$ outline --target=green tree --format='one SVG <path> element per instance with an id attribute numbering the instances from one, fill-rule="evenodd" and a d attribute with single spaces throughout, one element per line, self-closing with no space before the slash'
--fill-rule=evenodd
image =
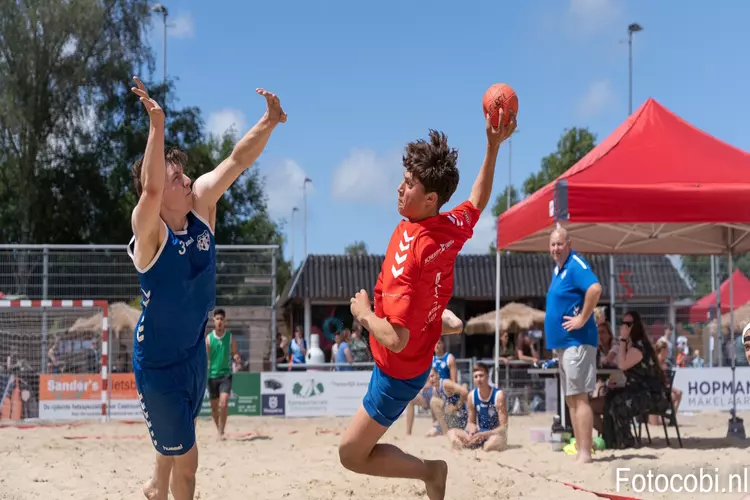
<path id="1" fill-rule="evenodd" d="M 524 182 L 523 191 L 526 196 L 530 195 L 556 179 L 574 165 L 596 146 L 596 137 L 586 128 L 579 128 L 575 127 L 571 129 L 566 129 L 558 142 L 556 151 L 542 159 L 540 171 L 529 176 Z"/>
<path id="2" fill-rule="evenodd" d="M 711 280 L 711 268 L 709 256 L 688 256 L 681 256 L 681 265 L 683 273 L 689 278 L 694 288 L 694 298 L 700 298 L 711 292 L 712 287 Z M 735 255 L 733 259 L 733 268 L 741 271 L 748 277 L 750 277 L 750 253 L 746 253 L 739 255 Z M 719 285 L 729 278 L 728 265 L 728 259 L 726 255 L 716 255 L 717 267 L 717 271 L 719 279 Z M 741 304 L 734 304 L 737 306 Z"/>
<path id="3" fill-rule="evenodd" d="M 153 57 L 145 39 L 150 21 L 149 4 L 143 0 L 27 0 L 22 2 L 0 1 L 0 147 L 0 241 L 7 243 L 126 243 L 131 237 L 130 216 L 136 200 L 129 168 L 144 151 L 148 132 L 148 118 L 137 98 L 130 91 L 133 74 L 153 71 Z M 217 205 L 216 238 L 218 244 L 283 244 L 282 226 L 269 218 L 263 180 L 255 167 L 250 169 L 238 179 Z M 167 118 L 166 142 L 188 152 L 187 174 L 193 179 L 213 168 L 231 153 L 235 138 L 229 133 L 218 139 L 208 139 L 199 108 L 176 106 L 174 85 L 150 85 L 145 75 L 141 75 L 153 96 L 164 106 Z M 267 255 L 264 262 L 245 262 L 242 269 L 232 270 L 237 276 L 270 273 Z M 289 264 L 279 255 L 277 276 L 279 291 L 290 275 Z M 19 276 L 29 276 L 31 263 L 21 256 L 17 263 Z"/>
<path id="4" fill-rule="evenodd" d="M 346 246 L 344 252 L 347 255 L 355 256 L 364 255 L 368 254 L 367 246 L 365 242 L 361 241 L 356 241 Z"/>
<path id="5" fill-rule="evenodd" d="M 89 222 L 96 212 L 109 209 L 106 204 L 97 205 L 107 194 L 95 163 L 85 160 L 96 136 L 95 111 L 98 103 L 107 100 L 119 82 L 126 81 L 136 68 L 153 67 L 153 58 L 145 38 L 150 17 L 149 4 L 142 0 L 34 0 L 18 1 L 2 0 L 0 10 L 0 161 L 0 240 L 9 243 L 41 243 L 49 241 L 50 221 L 47 217 L 62 197 L 69 197 L 68 204 L 75 204 L 76 217 L 67 220 L 63 227 L 53 229 L 59 233 L 75 233 L 85 238 L 89 236 Z M 73 238 L 69 243 L 79 242 L 81 238 Z M 76 188 L 68 192 L 59 188 Z M 65 186 L 57 185 L 62 178 Z"/>

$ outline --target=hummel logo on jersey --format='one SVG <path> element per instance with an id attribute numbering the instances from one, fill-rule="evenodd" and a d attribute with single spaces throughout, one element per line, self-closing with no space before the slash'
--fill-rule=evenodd
<path id="1" fill-rule="evenodd" d="M 151 291 L 149 290 L 148 292 L 144 290 L 141 288 L 144 298 L 142 302 L 144 307 L 147 307 L 150 301 L 150 299 Z"/>
<path id="2" fill-rule="evenodd" d="M 460 227 L 463 226 L 464 223 L 461 219 L 457 218 L 452 215 L 448 215 L 447 218 L 455 225 Z"/>
<path id="3" fill-rule="evenodd" d="M 402 254 L 397 251 L 394 255 L 395 260 L 399 267 L 396 267 L 396 265 L 392 265 L 391 272 L 394 278 L 398 278 L 404 271 L 403 265 L 406 260 L 408 255 L 406 252 L 410 247 L 410 243 L 414 238 L 414 236 L 409 236 L 405 229 L 402 236 L 404 237 L 399 242 L 399 250 L 404 253 Z"/>
<path id="4" fill-rule="evenodd" d="M 142 332 L 144 331 L 144 325 L 142 324 L 140 324 L 138 328 L 138 333 L 137 338 L 138 342 L 139 342 L 143 341 L 145 337 Z"/>

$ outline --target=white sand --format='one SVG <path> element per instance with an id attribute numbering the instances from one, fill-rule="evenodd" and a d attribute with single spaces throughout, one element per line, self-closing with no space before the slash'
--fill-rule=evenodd
<path id="1" fill-rule="evenodd" d="M 722 478 L 750 461 L 746 450 L 725 441 L 728 414 L 705 414 L 682 418 L 683 449 L 678 449 L 675 436 L 671 449 L 666 449 L 661 426 L 651 426 L 653 446 L 618 452 L 597 452 L 593 465 L 577 466 L 562 452 L 552 452 L 548 443 L 530 443 L 530 428 L 550 428 L 551 414 L 537 414 L 526 417 L 511 417 L 510 448 L 502 453 L 451 450 L 446 438 L 423 438 L 431 423 L 425 418 L 417 418 L 414 436 L 406 437 L 403 418 L 386 435 L 385 440 L 421 457 L 445 459 L 450 465 L 447 499 L 595 499 L 594 495 L 569 488 L 560 481 L 571 482 L 593 491 L 616 493 L 615 467 L 623 467 L 667 473 L 697 473 L 700 466 L 719 469 Z M 216 440 L 212 422 L 203 420 L 199 426 L 200 463 L 196 497 L 202 500 L 304 499 L 391 500 L 423 498 L 423 486 L 416 481 L 358 476 L 343 469 L 338 462 L 337 447 L 339 436 L 327 431 L 343 431 L 348 419 L 290 419 L 229 417 L 228 434 L 252 433 L 267 436 L 261 439 L 235 437 L 221 443 Z M 143 423 L 132 424 L 115 423 L 67 427 L 26 429 L 0 428 L 0 500 L 55 499 L 140 499 L 140 487 L 151 474 L 154 452 Z M 666 494 L 628 493 L 621 489 L 619 494 L 643 499 L 670 498 L 740 498 L 742 494 Z M 99 436 L 103 439 L 66 439 L 75 436 Z"/>

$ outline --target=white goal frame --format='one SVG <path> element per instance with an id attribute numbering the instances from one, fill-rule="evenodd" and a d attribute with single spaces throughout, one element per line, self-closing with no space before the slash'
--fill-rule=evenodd
<path id="1" fill-rule="evenodd" d="M 9 309 L 13 308 L 28 309 L 81 308 L 100 308 L 102 312 L 101 339 L 101 377 L 102 381 L 101 388 L 101 421 L 106 423 L 109 419 L 109 379 L 108 375 L 109 359 L 109 332 L 108 309 L 108 302 L 101 300 L 0 300 L 0 309 Z"/>

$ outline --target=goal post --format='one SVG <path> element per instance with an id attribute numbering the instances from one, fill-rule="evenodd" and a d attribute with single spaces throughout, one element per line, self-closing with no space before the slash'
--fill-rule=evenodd
<path id="1" fill-rule="evenodd" d="M 0 300 L 0 420 L 15 421 L 24 420 L 63 421 L 100 419 L 105 422 L 109 420 L 111 411 L 108 302 L 95 300 Z"/>

